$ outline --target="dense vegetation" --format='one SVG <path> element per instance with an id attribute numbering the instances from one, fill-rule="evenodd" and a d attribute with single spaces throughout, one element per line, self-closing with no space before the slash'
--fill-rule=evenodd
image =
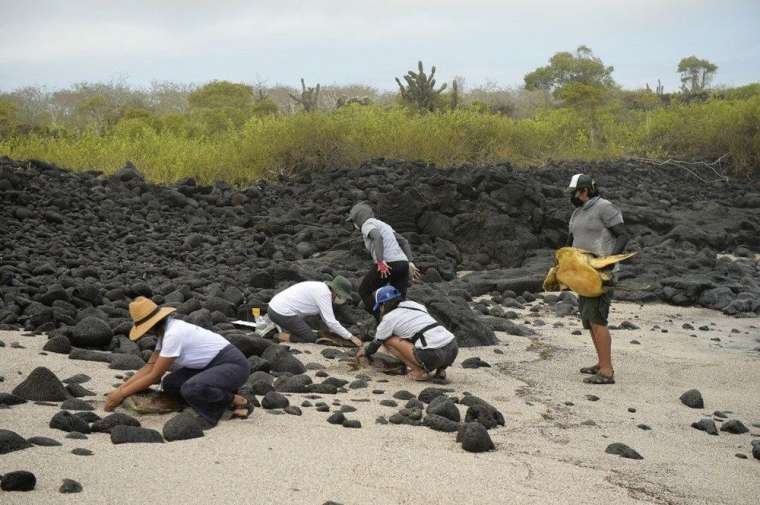
<path id="1" fill-rule="evenodd" d="M 639 156 L 654 158 L 713 159 L 726 155 L 737 175 L 750 175 L 760 170 L 760 83 L 729 89 L 709 89 L 709 83 L 717 71 L 716 65 L 693 56 L 682 59 L 677 68 L 684 86 L 677 93 L 667 94 L 663 89 L 623 90 L 612 79 L 613 67 L 605 65 L 585 46 L 573 53 L 556 53 L 546 65 L 525 75 L 525 87 L 514 91 L 490 85 L 465 91 L 463 78 L 436 85 L 435 66 L 427 73 L 422 64 L 398 80 L 399 94 L 381 93 L 367 87 L 308 86 L 302 81 L 300 90 L 215 81 L 196 88 L 159 82 L 147 90 L 135 90 L 120 84 L 81 84 L 53 93 L 31 87 L 0 95 L 0 154 L 16 158 L 40 158 L 73 168 L 114 171 L 130 159 L 152 180 L 167 182 L 190 176 L 204 182 L 220 179 L 242 182 L 265 176 L 331 166 L 353 166 L 372 156 L 422 160 L 442 165 L 507 161 L 520 165 L 540 164 L 550 160 L 592 160 Z"/>

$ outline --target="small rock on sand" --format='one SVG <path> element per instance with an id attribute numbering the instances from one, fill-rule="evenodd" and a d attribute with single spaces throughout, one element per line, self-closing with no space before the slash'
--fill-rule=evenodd
<path id="1" fill-rule="evenodd" d="M 59 492 L 64 494 L 73 493 L 80 493 L 83 489 L 82 485 L 78 482 L 74 480 L 70 479 L 64 478 L 62 484 L 59 489 Z"/>
<path id="2" fill-rule="evenodd" d="M 730 420 L 722 424 L 720 431 L 727 432 L 733 434 L 741 434 L 749 432 L 749 430 L 741 421 L 737 420 Z"/>
<path id="3" fill-rule="evenodd" d="M 692 389 L 683 393 L 680 397 L 681 402 L 685 405 L 691 408 L 698 409 L 704 408 L 704 403 L 703 398 L 700 392 L 696 389 Z"/>
<path id="4" fill-rule="evenodd" d="M 618 455 L 623 458 L 629 459 L 642 460 L 643 458 L 637 451 L 626 445 L 622 443 L 614 443 L 607 446 L 605 453 L 611 454 Z"/>
<path id="5" fill-rule="evenodd" d="M 705 431 L 707 434 L 718 436 L 718 431 L 717 426 L 713 420 L 709 418 L 704 418 L 699 421 L 691 424 L 691 427 L 701 431 Z"/>

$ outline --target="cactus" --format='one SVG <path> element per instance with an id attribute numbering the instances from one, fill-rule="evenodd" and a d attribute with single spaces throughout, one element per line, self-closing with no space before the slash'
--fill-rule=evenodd
<path id="1" fill-rule="evenodd" d="M 434 75 L 436 70 L 435 66 L 432 66 L 430 76 L 425 75 L 422 61 L 418 61 L 418 73 L 416 73 L 410 70 L 403 78 L 406 83 L 405 87 L 399 78 L 394 78 L 400 89 L 401 96 L 404 101 L 421 109 L 432 111 L 436 108 L 436 102 L 438 97 L 447 86 L 446 82 L 436 91 Z"/>
<path id="2" fill-rule="evenodd" d="M 458 106 L 459 102 L 459 92 L 458 83 L 455 78 L 452 82 L 452 88 L 450 102 L 450 106 L 451 110 L 455 110 Z"/>
<path id="3" fill-rule="evenodd" d="M 658 79 L 657 82 L 656 94 L 659 96 L 665 95 L 664 94 L 664 87 L 661 83 L 660 79 Z"/>
<path id="4" fill-rule="evenodd" d="M 301 77 L 302 91 L 301 96 L 299 97 L 289 93 L 289 95 L 293 100 L 302 105 L 306 112 L 311 112 L 317 110 L 318 106 L 318 101 L 320 89 L 320 85 L 318 82 L 315 87 L 306 87 L 304 79 Z"/>

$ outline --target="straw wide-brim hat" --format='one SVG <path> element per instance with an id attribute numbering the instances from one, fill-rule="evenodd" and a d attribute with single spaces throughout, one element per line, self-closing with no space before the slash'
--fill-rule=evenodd
<path id="1" fill-rule="evenodd" d="M 129 312 L 133 322 L 129 335 L 130 340 L 135 341 L 139 340 L 143 335 L 159 322 L 172 313 L 177 310 L 172 307 L 159 307 L 151 300 L 140 295 L 129 304 Z"/>

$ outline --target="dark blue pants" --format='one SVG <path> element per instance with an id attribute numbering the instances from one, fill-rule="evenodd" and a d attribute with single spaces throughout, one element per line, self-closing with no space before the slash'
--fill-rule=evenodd
<path id="1" fill-rule="evenodd" d="M 232 403 L 233 397 L 249 377 L 250 365 L 241 351 L 231 344 L 221 350 L 204 369 L 181 368 L 167 375 L 162 382 L 162 389 L 169 394 L 180 396 L 201 416 L 215 426 L 227 408 Z"/>

